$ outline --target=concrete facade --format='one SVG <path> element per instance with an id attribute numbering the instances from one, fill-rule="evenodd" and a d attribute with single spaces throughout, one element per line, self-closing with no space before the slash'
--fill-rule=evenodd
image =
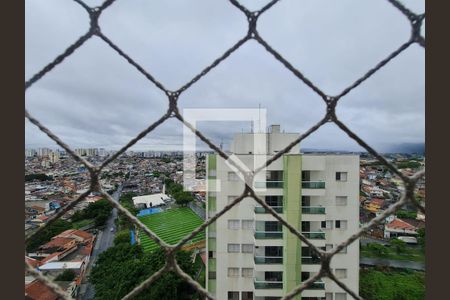
<path id="1" fill-rule="evenodd" d="M 206 282 L 208 290 L 219 299 L 256 300 L 280 298 L 320 269 L 320 262 L 299 239 L 278 223 L 276 219 L 251 198 L 245 198 L 207 228 L 207 244 L 208 258 Z M 314 245 L 329 250 L 358 230 L 359 224 L 359 157 L 355 155 L 327 155 L 299 154 L 299 148 L 297 144 L 291 151 L 278 159 L 267 168 L 266 174 L 259 174 L 255 180 L 254 187 L 266 186 L 265 190 L 256 191 L 259 196 L 286 220 L 297 229 L 303 232 Z M 207 161 L 208 192 L 207 197 L 207 217 L 213 216 L 241 194 L 244 189 L 244 183 L 219 155 L 209 155 Z M 250 169 L 254 169 L 255 155 L 267 155 L 268 159 L 297 138 L 299 134 L 281 133 L 279 127 L 272 127 L 272 131 L 266 135 L 266 147 L 259 145 L 258 150 L 252 150 L 253 134 L 243 133 L 236 136 L 231 148 L 236 156 Z M 334 257 L 331 264 L 334 273 L 355 292 L 359 290 L 359 247 L 356 241 Z M 352 299 L 334 283 L 324 278 L 302 293 L 301 299 Z"/>

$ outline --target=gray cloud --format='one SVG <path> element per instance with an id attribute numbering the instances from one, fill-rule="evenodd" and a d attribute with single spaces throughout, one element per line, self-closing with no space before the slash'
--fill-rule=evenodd
<path id="1" fill-rule="evenodd" d="M 73 147 L 103 147 L 117 149 L 158 118 L 167 110 L 168 103 L 164 94 L 98 38 L 94 37 L 27 91 L 26 105 L 30 112 Z M 260 34 L 279 52 L 327 94 L 337 94 L 398 47 L 409 38 L 410 28 L 406 18 L 386 1 L 283 0 L 262 16 L 258 24 Z M 147 1 L 143 0 L 129 1 L 118 0 L 101 17 L 100 24 L 104 33 L 169 89 L 178 89 L 246 34 L 247 27 L 244 15 L 226 1 Z M 180 96 L 180 108 L 257 108 L 259 104 L 268 111 L 268 123 L 279 123 L 288 132 L 304 132 L 325 114 L 325 106 L 319 97 L 254 41 L 250 41 Z M 381 149 L 383 144 L 424 141 L 424 50 L 414 44 L 376 74 L 342 99 L 337 109 L 338 117 L 376 149 Z M 89 22 L 87 14 L 72 1 L 48 0 L 26 1 L 26 80 L 42 68 L 87 30 Z M 178 149 L 182 140 L 182 125 L 172 118 L 138 143 L 133 149 Z M 333 124 L 328 124 L 301 143 L 303 147 L 346 149 L 355 150 L 360 148 Z M 209 122 L 199 126 L 216 143 L 223 141 L 226 146 L 234 132 L 249 129 L 249 123 L 219 123 Z M 26 121 L 26 143 L 29 147 L 52 146 L 55 144 Z M 424 12 L 423 0 L 403 2 L 415 12 Z M 256 9 L 268 1 L 241 1 L 250 8 Z M 85 1 L 96 6 L 100 1 Z"/>

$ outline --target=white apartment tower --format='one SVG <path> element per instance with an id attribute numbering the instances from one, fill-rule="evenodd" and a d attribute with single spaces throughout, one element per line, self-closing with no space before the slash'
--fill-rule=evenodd
<path id="1" fill-rule="evenodd" d="M 320 270 L 320 260 L 298 238 L 291 233 L 260 205 L 251 198 L 245 198 L 207 228 L 207 245 L 208 257 L 206 282 L 208 291 L 216 296 L 218 300 L 278 299 Z M 254 186 L 267 188 L 257 194 L 286 220 L 305 235 L 314 245 L 328 251 L 346 239 L 359 228 L 359 155 L 301 154 L 297 144 L 291 150 L 272 163 L 262 177 L 255 179 Z M 207 197 L 207 213 L 209 218 L 220 211 L 244 191 L 244 183 L 219 155 L 208 155 L 207 164 L 208 192 Z M 269 133 L 242 133 L 236 134 L 230 150 L 247 166 L 252 170 L 256 155 L 266 154 L 268 159 L 296 139 L 300 135 L 295 133 L 281 133 L 279 125 L 272 125 Z M 331 264 L 332 270 L 337 277 L 354 291 L 359 292 L 359 247 L 356 241 L 333 257 Z M 316 299 L 337 300 L 352 299 L 344 291 L 328 278 L 324 278 L 300 294 L 296 299 L 311 300 Z M 266 135 L 266 145 L 254 143 L 256 135 Z M 221 190 L 211 192 L 213 185 Z"/>

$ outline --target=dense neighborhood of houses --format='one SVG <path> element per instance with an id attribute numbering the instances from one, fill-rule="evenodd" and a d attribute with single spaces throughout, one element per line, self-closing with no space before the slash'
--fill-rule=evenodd
<path id="1" fill-rule="evenodd" d="M 401 179 L 386 167 L 373 160 L 366 160 L 361 158 L 360 178 L 361 186 L 360 196 L 361 212 L 360 220 L 363 225 L 373 218 L 384 212 L 390 205 L 399 200 L 401 194 L 404 190 Z M 381 226 L 372 230 L 369 233 L 372 237 L 377 238 L 389 239 L 399 237 L 417 237 L 418 230 L 425 227 L 425 215 L 419 211 L 413 205 L 409 204 L 402 207 L 401 211 L 394 215 L 389 216 Z M 403 174 L 408 176 L 412 175 L 419 169 L 423 168 L 425 164 L 423 157 L 410 158 L 402 155 L 397 155 L 389 160 L 397 166 Z M 421 179 L 416 186 L 415 196 L 417 201 L 423 206 L 425 206 L 425 179 Z M 414 238 L 407 240 L 411 243 L 414 243 Z"/>
<path id="2" fill-rule="evenodd" d="M 25 161 L 25 233 L 28 234 L 45 225 L 52 216 L 89 189 L 90 179 L 88 170 L 63 152 L 46 149 L 26 150 Z M 169 199 L 165 193 L 164 180 L 169 179 L 176 183 L 183 183 L 183 164 L 182 153 L 142 152 L 127 152 L 107 166 L 102 172 L 100 179 L 101 186 L 111 194 L 120 186 L 122 193 L 134 193 L 133 203 L 136 207 L 145 208 L 164 205 Z M 35 249 L 26 253 L 26 261 L 37 270 L 55 279 L 61 287 L 74 297 L 79 293 L 81 283 L 85 280 L 87 270 L 99 231 L 93 222 L 80 222 L 76 225 L 50 237 Z M 363 225 L 382 213 L 391 205 L 399 200 L 404 189 L 400 177 L 368 155 L 362 155 L 360 170 L 360 224 Z M 397 213 L 388 217 L 383 223 L 367 232 L 367 237 L 387 241 L 398 238 L 412 244 L 417 243 L 418 231 L 425 227 L 425 216 L 412 205 L 408 203 Z M 52 300 L 58 299 L 57 295 L 30 274 L 25 272 L 25 299 Z M 404 174 L 409 176 L 425 166 L 424 156 L 390 155 L 387 159 Z M 71 222 L 77 212 L 83 211 L 91 204 L 103 200 L 99 193 L 91 193 L 88 197 L 66 212 L 61 219 Z M 109 156 L 110 152 L 91 149 L 76 149 L 78 153 L 94 164 L 99 164 Z M 425 207 L 425 178 L 418 182 L 415 192 L 416 200 Z M 197 159 L 195 167 L 196 178 L 205 179 L 205 159 Z M 204 191 L 193 194 L 198 203 L 205 203 Z M 204 157 L 204 153 L 199 153 L 200 157 Z"/>

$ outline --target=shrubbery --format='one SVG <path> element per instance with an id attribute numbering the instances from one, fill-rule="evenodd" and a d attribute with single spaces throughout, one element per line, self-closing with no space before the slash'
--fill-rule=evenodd
<path id="1" fill-rule="evenodd" d="M 101 200 L 91 203 L 84 209 L 80 211 L 75 212 L 71 219 L 72 222 L 75 222 L 86 219 L 94 219 L 95 226 L 102 226 L 105 224 L 111 213 L 112 205 L 109 201 L 105 199 L 101 199 Z"/>
<path id="2" fill-rule="evenodd" d="M 58 219 L 49 225 L 40 232 L 34 235 L 26 245 L 26 251 L 31 252 L 36 251 L 40 246 L 50 241 L 52 237 L 61 233 L 64 231 L 72 228 L 72 224 L 70 222 L 60 219 Z"/>
<path id="3" fill-rule="evenodd" d="M 140 247 L 136 245 L 132 246 L 124 243 L 120 243 L 101 253 L 96 265 L 93 269 L 89 280 L 95 285 L 95 299 L 120 299 L 128 293 L 136 286 L 142 282 L 165 265 L 165 252 L 161 249 L 148 253 L 143 253 Z M 190 285 L 173 272 L 168 272 L 163 275 L 157 280 L 146 290 L 133 299 L 160 300 L 178 299 L 182 300 L 197 299 L 196 293 Z M 194 276 L 195 272 L 194 267 L 191 261 L 190 252 L 181 251 L 176 254 L 177 261 L 180 267 L 189 275 Z"/>
<path id="4" fill-rule="evenodd" d="M 367 300 L 423 300 L 425 296 L 425 276 L 424 272 L 408 271 L 398 271 L 369 269 L 369 270 L 360 270 L 360 296 Z"/>

